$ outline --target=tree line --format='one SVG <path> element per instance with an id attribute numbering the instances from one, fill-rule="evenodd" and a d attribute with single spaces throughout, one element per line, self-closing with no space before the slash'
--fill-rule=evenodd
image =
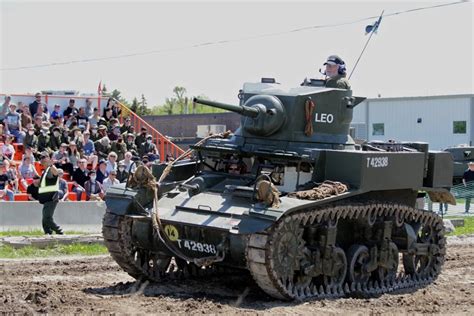
<path id="1" fill-rule="evenodd" d="M 204 105 L 192 103 L 193 97 L 188 97 L 186 88 L 179 86 L 174 87 L 173 92 L 173 96 L 166 98 L 164 104 L 152 106 L 149 106 L 148 101 L 143 93 L 139 98 L 135 97 L 130 101 L 123 97 L 118 89 L 114 89 L 109 93 L 105 84 L 103 84 L 101 93 L 103 96 L 112 97 L 118 100 L 136 114 L 141 116 L 146 115 L 156 115 L 191 114 L 214 113 L 227 112 L 224 110 Z M 198 98 L 205 99 L 209 99 L 206 95 L 199 95 Z"/>

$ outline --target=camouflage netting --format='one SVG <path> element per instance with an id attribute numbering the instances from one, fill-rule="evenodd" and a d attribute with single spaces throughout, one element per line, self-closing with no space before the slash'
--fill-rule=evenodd
<path id="1" fill-rule="evenodd" d="M 348 191 L 348 186 L 340 182 L 327 180 L 324 182 L 309 190 L 293 192 L 288 194 L 288 197 L 311 200 L 318 200 L 337 195 L 344 193 Z"/>
<path id="2" fill-rule="evenodd" d="M 276 187 L 269 181 L 265 180 L 262 180 L 257 183 L 256 187 L 257 193 L 257 199 L 265 204 L 274 208 L 278 208 L 280 206 L 280 202 L 279 197 L 280 193 Z"/>
<path id="3" fill-rule="evenodd" d="M 153 190 L 157 189 L 156 188 L 156 180 L 149 168 L 143 165 L 140 165 L 132 175 L 128 183 L 128 186 L 134 188 L 143 187 L 147 187 Z"/>

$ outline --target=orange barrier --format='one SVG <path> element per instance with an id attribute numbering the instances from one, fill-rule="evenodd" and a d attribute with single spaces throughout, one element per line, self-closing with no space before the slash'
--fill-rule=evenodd
<path id="1" fill-rule="evenodd" d="M 168 154 L 169 155 L 174 158 L 176 158 L 182 154 L 185 151 L 170 141 L 169 139 L 159 132 L 153 127 L 139 116 L 118 100 L 114 99 L 116 103 L 120 105 L 121 109 L 121 113 L 119 118 L 121 125 L 126 117 L 130 117 L 131 121 L 131 125 L 134 126 L 136 133 L 139 133 L 141 128 L 143 127 L 147 128 L 148 133 L 153 136 L 153 140 L 160 153 L 160 160 L 164 162 Z"/>
<path id="2" fill-rule="evenodd" d="M 14 195 L 14 201 L 28 201 L 28 194 L 24 193 L 19 193 Z"/>

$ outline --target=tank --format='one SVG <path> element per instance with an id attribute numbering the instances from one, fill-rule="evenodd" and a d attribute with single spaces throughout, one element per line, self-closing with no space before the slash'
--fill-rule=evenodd
<path id="1" fill-rule="evenodd" d="M 194 102 L 241 113 L 241 125 L 235 132 L 213 135 L 192 146 L 193 152 L 184 159 L 167 165 L 154 165 L 150 170 L 140 166 L 128 183 L 110 188 L 106 194 L 106 211 L 103 223 L 103 236 L 110 253 L 119 265 L 134 278 L 164 283 L 171 278 L 226 273 L 250 273 L 258 286 L 271 297 L 283 300 L 298 300 L 360 296 L 375 296 L 401 289 L 414 290 L 432 283 L 441 271 L 445 259 L 446 242 L 442 220 L 437 214 L 416 208 L 417 194 L 426 191 L 434 202 L 456 203 L 448 190 L 451 186 L 453 162 L 449 152 L 430 152 L 428 144 L 416 142 L 384 142 L 356 144 L 348 133 L 354 109 L 365 98 L 353 96 L 352 91 L 314 86 L 286 87 L 276 83 L 245 83 L 236 105 L 196 99 Z"/>
<path id="2" fill-rule="evenodd" d="M 453 185 L 460 184 L 462 181 L 463 174 L 468 168 L 468 163 L 474 161 L 474 147 L 470 146 L 458 146 L 454 147 L 451 147 L 444 150 L 452 154 L 453 158 Z"/>

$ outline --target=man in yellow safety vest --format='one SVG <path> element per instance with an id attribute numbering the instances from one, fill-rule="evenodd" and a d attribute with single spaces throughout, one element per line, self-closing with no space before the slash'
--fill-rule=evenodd
<path id="1" fill-rule="evenodd" d="M 43 167 L 45 168 L 42 174 L 38 191 L 38 199 L 41 204 L 43 204 L 42 217 L 42 224 L 45 234 L 51 234 L 55 232 L 62 235 L 63 233 L 61 229 L 54 221 L 53 217 L 55 209 L 59 200 L 58 192 L 59 186 L 58 170 L 53 164 L 49 153 L 43 152 L 40 157 L 40 161 Z"/>

